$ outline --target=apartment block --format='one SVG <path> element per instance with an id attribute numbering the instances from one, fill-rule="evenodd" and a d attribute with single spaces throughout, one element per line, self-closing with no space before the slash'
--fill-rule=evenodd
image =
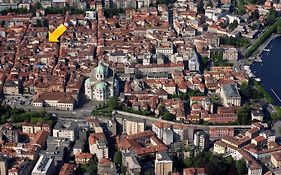
<path id="1" fill-rule="evenodd" d="M 156 154 L 155 165 L 155 175 L 168 175 L 172 172 L 173 168 L 173 162 L 170 158 L 166 152 L 161 152 Z"/>
<path id="2" fill-rule="evenodd" d="M 123 119 L 122 124 L 123 122 L 123 133 L 124 133 L 128 135 L 134 134 L 145 131 L 145 122 L 146 124 L 145 120 L 135 120 Z"/>

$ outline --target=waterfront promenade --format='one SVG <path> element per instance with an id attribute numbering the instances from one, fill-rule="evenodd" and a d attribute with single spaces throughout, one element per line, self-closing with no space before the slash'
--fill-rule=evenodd
<path id="1" fill-rule="evenodd" d="M 269 38 L 261 45 L 259 46 L 257 50 L 253 53 L 253 57 L 254 56 L 256 61 L 262 61 L 261 55 L 266 48 L 267 48 L 271 41 L 275 39 L 275 38 L 279 36 L 279 34 L 275 34 L 273 35 Z"/>

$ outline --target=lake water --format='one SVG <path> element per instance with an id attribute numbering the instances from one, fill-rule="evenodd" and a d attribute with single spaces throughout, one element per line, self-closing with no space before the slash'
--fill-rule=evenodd
<path id="1" fill-rule="evenodd" d="M 281 54 L 281 37 L 276 37 L 273 41 L 272 40 L 266 48 L 271 50 L 269 51 L 264 51 L 261 56 L 263 61 L 262 63 L 256 62 L 255 63 L 251 65 L 251 69 L 254 74 L 261 79 L 261 83 L 269 94 L 274 98 L 275 102 L 275 104 L 281 106 Z M 271 91 L 274 90 L 275 94 Z"/>

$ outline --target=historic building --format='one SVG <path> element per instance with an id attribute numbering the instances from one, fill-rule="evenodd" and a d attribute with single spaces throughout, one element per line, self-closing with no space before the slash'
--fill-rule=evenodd
<path id="1" fill-rule="evenodd" d="M 119 94 L 119 83 L 115 76 L 115 73 L 110 70 L 108 66 L 104 65 L 103 63 L 99 63 L 97 67 L 92 70 L 90 77 L 86 80 L 85 85 L 85 93 L 88 98 L 100 101 L 103 101 L 109 98 L 109 97 L 116 96 Z"/>

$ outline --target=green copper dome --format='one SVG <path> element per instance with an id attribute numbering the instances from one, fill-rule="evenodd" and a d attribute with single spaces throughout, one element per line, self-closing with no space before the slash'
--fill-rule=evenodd
<path id="1" fill-rule="evenodd" d="M 107 84 L 103 82 L 98 82 L 100 83 L 97 83 L 95 87 L 96 87 L 97 90 L 105 90 L 107 86 Z"/>
<path id="2" fill-rule="evenodd" d="M 100 63 L 99 64 L 95 69 L 95 72 L 99 74 L 106 75 L 107 73 L 107 67 Z"/>
<path id="3" fill-rule="evenodd" d="M 90 78 L 87 78 L 85 82 L 85 85 L 88 86 L 89 86 L 91 82 L 90 83 Z"/>

